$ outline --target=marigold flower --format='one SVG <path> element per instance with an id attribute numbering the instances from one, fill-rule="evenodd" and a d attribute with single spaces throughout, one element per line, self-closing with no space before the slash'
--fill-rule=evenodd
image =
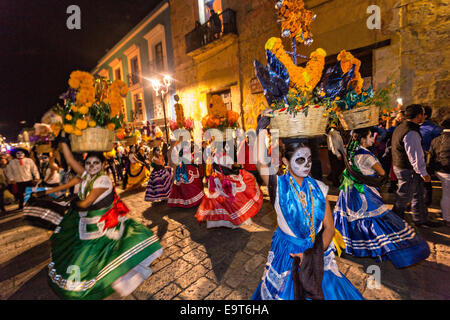
<path id="1" fill-rule="evenodd" d="M 73 133 L 77 136 L 81 136 L 82 135 L 82 131 L 78 129 L 75 129 Z"/>
<path id="2" fill-rule="evenodd" d="M 69 114 L 68 113 L 65 117 L 66 120 L 71 121 L 72 120 L 72 116 Z"/>
<path id="3" fill-rule="evenodd" d="M 74 129 L 72 125 L 68 124 L 67 124 L 63 126 L 63 130 L 67 133 L 70 134 L 74 132 Z"/>
<path id="4" fill-rule="evenodd" d="M 77 120 L 75 125 L 77 129 L 82 130 L 86 129 L 87 127 L 87 121 L 80 119 Z"/>
<path id="5" fill-rule="evenodd" d="M 115 130 L 115 124 L 113 123 L 109 123 L 107 126 L 108 130 L 113 131 Z"/>
<path id="6" fill-rule="evenodd" d="M 95 127 L 96 126 L 96 122 L 92 120 L 88 122 L 89 127 Z"/>
<path id="7" fill-rule="evenodd" d="M 78 109 L 79 113 L 83 114 L 84 115 L 88 113 L 89 112 L 89 108 L 84 105 L 85 106 L 83 106 Z"/>

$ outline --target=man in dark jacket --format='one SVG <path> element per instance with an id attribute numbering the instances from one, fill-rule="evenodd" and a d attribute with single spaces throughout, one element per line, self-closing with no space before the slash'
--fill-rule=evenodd
<path id="1" fill-rule="evenodd" d="M 423 106 L 416 103 L 405 108 L 405 120 L 395 129 L 392 138 L 392 151 L 393 169 L 398 181 L 397 198 L 393 210 L 398 215 L 403 218 L 407 203 L 411 201 L 411 206 L 414 224 L 418 226 L 439 227 L 440 223 L 428 220 L 428 211 L 425 204 L 424 189 L 424 182 L 430 182 L 431 178 L 426 169 L 424 153 L 422 146 L 422 139 L 420 131 L 420 124 L 424 122 L 425 118 Z"/>
<path id="2" fill-rule="evenodd" d="M 446 225 L 450 227 L 450 118 L 446 118 L 441 125 L 443 129 L 443 134 L 436 138 L 431 142 L 430 153 L 430 164 L 431 168 L 442 183 L 442 195 L 441 204 L 442 216 Z"/>

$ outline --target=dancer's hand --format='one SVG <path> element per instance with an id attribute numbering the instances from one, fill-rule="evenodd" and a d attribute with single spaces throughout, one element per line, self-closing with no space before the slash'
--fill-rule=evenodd
<path id="1" fill-rule="evenodd" d="M 300 259 L 300 263 L 302 261 L 304 253 L 303 255 L 303 253 L 299 253 L 295 254 L 291 253 L 290 256 L 293 258 L 298 257 Z"/>

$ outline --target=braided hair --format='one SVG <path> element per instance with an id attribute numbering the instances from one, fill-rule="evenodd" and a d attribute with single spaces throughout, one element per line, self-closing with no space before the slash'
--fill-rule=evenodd
<path id="1" fill-rule="evenodd" d="M 345 164 L 348 172 L 352 177 L 353 180 L 358 183 L 362 183 L 370 186 L 379 187 L 384 183 L 386 176 L 378 177 L 377 178 L 369 176 L 364 175 L 361 171 L 356 165 L 354 161 L 356 151 L 361 145 L 361 139 L 367 137 L 371 131 L 371 128 L 361 128 L 353 131 L 351 139 L 347 147 L 347 151 L 344 155 Z"/>
<path id="2" fill-rule="evenodd" d="M 361 170 L 355 165 L 354 160 L 355 155 L 356 151 L 361 144 L 361 139 L 366 137 L 371 133 L 371 129 L 369 128 L 361 128 L 363 129 L 358 129 L 354 130 L 349 144 L 347 148 L 347 159 L 349 159 L 352 169 L 360 173 L 361 173 Z"/>

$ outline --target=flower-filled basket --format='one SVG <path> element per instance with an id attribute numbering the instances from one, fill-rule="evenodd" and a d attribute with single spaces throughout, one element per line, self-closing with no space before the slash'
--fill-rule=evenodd
<path id="1" fill-rule="evenodd" d="M 83 131 L 82 135 L 79 136 L 71 134 L 70 137 L 71 147 L 73 152 L 101 151 L 104 152 L 110 151 L 113 148 L 114 132 L 108 129 L 104 128 L 96 127 L 88 128 Z"/>
<path id="2" fill-rule="evenodd" d="M 379 122 L 380 109 L 375 105 L 371 105 L 340 112 L 337 114 L 339 118 L 340 122 L 342 126 L 345 130 L 352 130 L 374 126 L 377 126 Z"/>
<path id="3" fill-rule="evenodd" d="M 328 117 L 323 115 L 326 114 L 326 106 L 318 106 L 320 107 L 310 109 L 307 114 L 303 112 L 297 113 L 297 115 L 291 114 L 286 110 L 282 112 L 278 111 L 274 111 L 273 116 L 270 120 L 270 129 L 279 129 L 279 136 L 284 138 L 293 137 L 299 137 L 303 136 L 308 137 L 319 136 L 324 134 L 328 123 Z"/>
<path id="4" fill-rule="evenodd" d="M 210 102 L 208 106 L 208 114 L 202 118 L 202 128 L 205 133 L 210 129 L 216 129 L 222 132 L 222 136 L 218 135 L 215 136 L 215 141 L 225 141 L 226 137 L 226 130 L 233 130 L 239 128 L 238 122 L 240 115 L 239 113 L 232 110 L 227 110 L 226 105 L 223 100 L 219 95 L 212 95 Z"/>
<path id="5" fill-rule="evenodd" d="M 345 130 L 353 130 L 368 127 L 379 125 L 380 114 L 382 109 L 384 115 L 389 113 L 386 109 L 391 109 L 390 104 L 390 96 L 392 92 L 396 90 L 396 82 L 374 91 L 371 85 L 367 90 L 363 90 L 363 82 L 360 72 L 361 61 L 348 52 L 344 50 L 337 56 L 338 62 L 334 67 L 326 71 L 326 77 L 330 79 L 338 79 L 338 81 L 331 80 L 324 84 L 323 89 L 327 96 L 333 99 L 332 106 L 332 117 L 339 121 Z"/>
<path id="6" fill-rule="evenodd" d="M 53 151 L 51 145 L 51 141 L 54 139 L 54 135 L 51 126 L 45 123 L 35 123 L 34 126 L 34 134 L 29 137 L 30 142 L 34 144 L 37 153 L 49 153 Z"/>
<path id="7" fill-rule="evenodd" d="M 94 77 L 90 73 L 81 71 L 75 71 L 71 73 L 69 81 L 69 90 L 64 94 L 59 97 L 65 101 L 63 106 L 57 105 L 54 109 L 62 118 L 61 128 L 70 135 L 71 146 L 73 152 L 78 152 L 95 151 L 106 152 L 112 149 L 115 138 L 115 131 L 119 129 L 123 126 L 124 121 L 123 108 L 124 110 L 123 99 L 128 94 L 128 87 L 123 81 L 119 80 L 110 81 L 100 77 Z"/>

